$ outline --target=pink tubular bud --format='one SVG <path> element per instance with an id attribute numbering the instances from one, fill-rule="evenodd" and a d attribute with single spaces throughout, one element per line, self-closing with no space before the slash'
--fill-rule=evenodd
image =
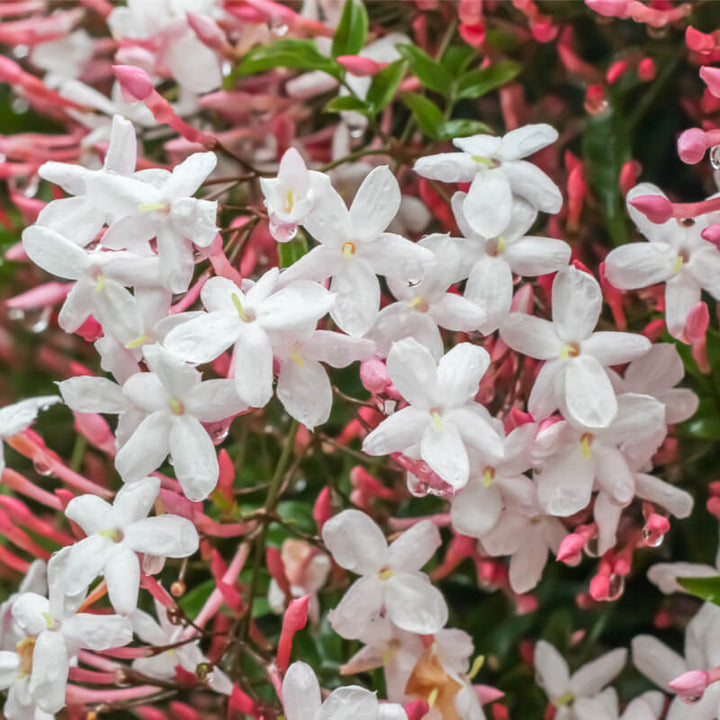
<path id="1" fill-rule="evenodd" d="M 630 200 L 630 204 L 645 215 L 650 221 L 657 224 L 661 224 L 673 217 L 673 207 L 669 200 L 661 196 L 655 195 L 643 195 Z"/>
<path id="2" fill-rule="evenodd" d="M 571 533 L 564 537 L 559 547 L 556 560 L 570 564 L 578 559 L 586 543 L 586 538 L 579 534 L 575 533 Z"/>
<path id="3" fill-rule="evenodd" d="M 669 682 L 669 688 L 674 692 L 685 702 L 690 703 L 694 703 L 703 697 L 704 693 L 710 682 L 710 677 L 709 673 L 705 671 L 694 670 L 682 674 L 673 680 Z"/>
<path id="4" fill-rule="evenodd" d="M 209 17 L 190 12 L 186 14 L 188 24 L 202 43 L 211 49 L 216 50 L 222 50 L 226 43 L 226 39 L 224 34 L 217 24 Z"/>
<path id="5" fill-rule="evenodd" d="M 637 72 L 638 78 L 642 81 L 647 82 L 653 80 L 656 75 L 656 67 L 654 61 L 650 58 L 643 58 L 638 65 Z"/>
<path id="6" fill-rule="evenodd" d="M 707 241 L 715 245 L 720 250 L 720 223 L 715 223 L 707 227 L 701 232 L 701 236 Z"/>
<path id="7" fill-rule="evenodd" d="M 659 545 L 665 535 L 670 529 L 670 523 L 668 519 L 663 516 L 653 513 L 647 518 L 642 535 L 644 544 L 651 547 Z"/>
<path id="8" fill-rule="evenodd" d="M 337 62 L 341 64 L 347 71 L 356 76 L 367 76 L 375 74 L 386 65 L 377 62 L 369 58 L 356 55 L 344 55 L 336 58 Z"/>
<path id="9" fill-rule="evenodd" d="M 361 361 L 360 372 L 361 381 L 366 390 L 373 394 L 378 394 L 384 391 L 390 383 L 390 379 L 384 362 L 378 356 L 374 356 Z"/>
<path id="10" fill-rule="evenodd" d="M 137 67 L 126 65 L 113 65 L 112 69 L 123 90 L 127 92 L 138 100 L 144 100 L 151 94 L 154 88 L 151 78 L 145 70 Z"/>
<path id="11" fill-rule="evenodd" d="M 590 582 L 589 592 L 590 596 L 596 601 L 603 601 L 609 599 L 609 591 L 610 587 L 609 578 L 607 575 L 595 575 Z"/>
<path id="12" fill-rule="evenodd" d="M 699 73 L 700 77 L 706 84 L 710 93 L 716 97 L 720 98 L 720 68 L 717 68 L 709 66 L 702 66 Z"/>
<path id="13" fill-rule="evenodd" d="M 291 600 L 285 613 L 283 619 L 281 634 L 278 644 L 277 665 L 280 670 L 284 672 L 288 668 L 292 646 L 292 641 L 295 633 L 302 629 L 307 622 L 309 595 L 302 596 L 302 598 Z"/>
<path id="14" fill-rule="evenodd" d="M 701 53 L 710 53 L 715 47 L 715 42 L 713 36 L 702 32 L 689 25 L 686 30 L 685 39 L 686 44 L 690 50 Z"/>
<path id="15" fill-rule="evenodd" d="M 682 133 L 677 140 L 677 149 L 680 159 L 687 164 L 696 164 L 702 160 L 708 145 L 707 138 L 705 132 L 699 128 L 690 128 Z"/>
<path id="16" fill-rule="evenodd" d="M 611 84 L 619 80 L 628 68 L 628 61 L 623 59 L 612 64 L 606 73 L 606 81 Z"/>
<path id="17" fill-rule="evenodd" d="M 415 700 L 404 706 L 404 707 L 408 720 L 422 720 L 430 710 L 428 703 L 422 700 Z"/>
<path id="18" fill-rule="evenodd" d="M 24 73 L 18 64 L 6 56 L 0 56 L 0 81 L 5 82 L 11 85 L 20 83 Z"/>
<path id="19" fill-rule="evenodd" d="M 599 14 L 606 17 L 615 17 L 622 18 L 627 17 L 628 13 L 629 0 L 584 0 L 587 6 Z"/>
<path id="20" fill-rule="evenodd" d="M 684 333 L 690 343 L 704 342 L 709 325 L 709 313 L 708 308 L 705 302 L 700 301 L 693 306 L 687 317 Z"/>

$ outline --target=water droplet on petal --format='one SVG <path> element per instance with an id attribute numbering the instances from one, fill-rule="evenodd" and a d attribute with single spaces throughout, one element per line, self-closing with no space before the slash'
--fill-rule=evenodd
<path id="1" fill-rule="evenodd" d="M 289 28 L 282 16 L 276 14 L 270 17 L 267 24 L 270 32 L 276 36 L 281 37 L 288 33 Z"/>
<path id="2" fill-rule="evenodd" d="M 599 549 L 598 538 L 596 537 L 588 540 L 585 546 L 584 550 L 587 555 L 591 557 L 599 557 Z"/>
<path id="3" fill-rule="evenodd" d="M 54 474 L 52 461 L 47 455 L 40 453 L 33 458 L 33 466 L 36 473 L 45 477 L 49 477 Z"/>
<path id="4" fill-rule="evenodd" d="M 664 540 L 664 534 L 655 533 L 647 528 L 643 528 L 642 533 L 642 538 L 643 542 L 647 547 L 651 547 L 655 548 L 661 546 Z"/>
<path id="5" fill-rule="evenodd" d="M 608 589 L 608 601 L 613 601 L 619 599 L 623 594 L 625 586 L 625 577 L 614 573 L 610 575 Z"/>
<path id="6" fill-rule="evenodd" d="M 689 704 L 695 704 L 699 702 L 702 698 L 703 696 L 701 695 L 699 696 L 681 696 L 681 699 L 684 703 Z"/>
<path id="7" fill-rule="evenodd" d="M 709 154 L 710 163 L 715 170 L 720 169 L 720 145 L 716 145 L 711 148 Z"/>
<path id="8" fill-rule="evenodd" d="M 584 108 L 590 115 L 598 115 L 604 112 L 609 106 L 608 100 L 603 97 L 597 99 L 590 97 L 585 100 Z"/>
<path id="9" fill-rule="evenodd" d="M 295 238 L 298 230 L 297 225 L 290 223 L 279 223 L 277 224 L 270 222 L 270 232 L 273 238 L 278 242 L 287 242 Z"/>

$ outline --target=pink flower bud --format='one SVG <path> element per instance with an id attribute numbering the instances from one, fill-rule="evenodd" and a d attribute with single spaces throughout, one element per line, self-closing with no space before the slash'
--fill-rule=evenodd
<path id="1" fill-rule="evenodd" d="M 288 667 L 294 634 L 303 628 L 307 622 L 308 608 L 310 596 L 306 595 L 301 598 L 290 601 L 287 609 L 284 614 L 280 638 L 278 644 L 277 665 L 283 672 Z"/>
<path id="2" fill-rule="evenodd" d="M 625 194 L 636 185 L 642 169 L 641 164 L 636 160 L 631 160 L 624 163 L 621 169 L 620 178 L 620 183 L 621 191 Z"/>
<path id="3" fill-rule="evenodd" d="M 702 160 L 708 145 L 706 135 L 700 128 L 692 128 L 683 132 L 679 137 L 677 141 L 677 148 L 680 159 L 687 164 L 696 164 Z"/>
<path id="4" fill-rule="evenodd" d="M 597 601 L 603 601 L 609 599 L 609 577 L 606 575 L 596 575 L 590 582 L 589 592 L 592 598 Z"/>
<path id="5" fill-rule="evenodd" d="M 505 696 L 505 693 L 493 687 L 484 685 L 477 685 L 475 689 L 481 704 L 484 704 L 497 701 L 498 700 Z"/>
<path id="6" fill-rule="evenodd" d="M 669 682 L 669 688 L 679 696 L 684 701 L 690 703 L 696 703 L 703 695 L 710 682 L 709 673 L 705 671 L 693 670 L 681 675 Z"/>
<path id="7" fill-rule="evenodd" d="M 657 224 L 661 224 L 673 217 L 673 210 L 672 205 L 668 199 L 661 196 L 655 195 L 643 195 L 630 200 L 630 204 L 645 215 L 650 221 Z"/>
<path id="8" fill-rule="evenodd" d="M 374 395 L 383 392 L 391 382 L 384 362 L 378 356 L 374 356 L 361 361 L 360 372 L 361 381 L 366 390 Z"/>
<path id="9" fill-rule="evenodd" d="M 628 12 L 629 0 L 585 0 L 587 6 L 599 14 L 608 17 L 617 17 L 622 18 L 626 17 Z"/>
<path id="10" fill-rule="evenodd" d="M 700 70 L 700 77 L 706 84 L 710 92 L 716 97 L 720 98 L 720 68 L 718 68 L 707 66 L 703 66 Z"/>
<path id="11" fill-rule="evenodd" d="M 408 720 L 421 720 L 427 715 L 430 710 L 428 703 L 422 700 L 415 700 L 404 706 L 404 707 Z"/>
<path id="12" fill-rule="evenodd" d="M 203 44 L 214 50 L 219 50 L 223 48 L 226 42 L 225 35 L 216 23 L 209 17 L 190 12 L 186 14 L 189 25 Z"/>
<path id="13" fill-rule="evenodd" d="M 559 547 L 557 555 L 557 560 L 567 564 L 571 564 L 578 559 L 586 543 L 586 538 L 576 533 L 571 533 L 564 537 Z"/>
<path id="14" fill-rule="evenodd" d="M 356 76 L 366 76 L 375 74 L 384 67 L 384 64 L 379 63 L 369 58 L 356 55 L 346 55 L 335 58 L 347 71 Z"/>
<path id="15" fill-rule="evenodd" d="M 320 532 L 323 526 L 332 515 L 330 490 L 327 486 L 320 491 L 313 508 L 313 517 Z"/>
<path id="16" fill-rule="evenodd" d="M 617 81 L 628 69 L 628 61 L 624 59 L 612 64 L 606 73 L 606 81 L 611 84 Z"/>
<path id="17" fill-rule="evenodd" d="M 713 36 L 702 32 L 689 25 L 686 30 L 685 39 L 686 44 L 690 50 L 702 53 L 709 53 L 715 48 L 715 42 Z"/>
<path id="18" fill-rule="evenodd" d="M 654 61 L 650 58 L 644 58 L 638 65 L 637 72 L 638 78 L 642 81 L 647 82 L 653 80 L 656 75 L 656 67 Z"/>
<path id="19" fill-rule="evenodd" d="M 140 68 L 126 65 L 113 65 L 112 68 L 114 73 L 122 88 L 138 100 L 145 100 L 153 91 L 153 84 L 151 79 L 147 72 Z"/>
<path id="20" fill-rule="evenodd" d="M 5 56 L 0 56 L 0 81 L 5 82 L 11 85 L 20 83 L 24 74 L 19 65 L 9 58 Z"/>
<path id="21" fill-rule="evenodd" d="M 701 236 L 707 241 L 713 244 L 720 249 L 720 223 L 715 223 L 707 227 L 701 232 Z"/>

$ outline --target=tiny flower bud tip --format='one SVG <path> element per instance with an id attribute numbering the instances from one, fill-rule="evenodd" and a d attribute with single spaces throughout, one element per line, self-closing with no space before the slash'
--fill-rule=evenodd
<path id="1" fill-rule="evenodd" d="M 557 560 L 561 562 L 566 562 L 575 558 L 582 550 L 585 544 L 585 539 L 580 535 L 576 533 L 572 533 L 564 537 L 558 549 Z"/>
<path id="2" fill-rule="evenodd" d="M 650 221 L 657 224 L 661 224 L 673 217 L 673 210 L 671 202 L 664 197 L 657 195 L 645 195 L 634 198 L 630 200 L 630 204 L 645 215 Z"/>
<path id="3" fill-rule="evenodd" d="M 654 61 L 650 58 L 644 58 L 638 65 L 637 71 L 638 77 L 641 81 L 647 82 L 653 80 L 656 75 L 656 69 Z"/>
<path id="4" fill-rule="evenodd" d="M 714 48 L 715 44 L 711 35 L 702 32 L 689 25 L 686 30 L 685 41 L 689 49 L 696 52 L 706 53 L 711 52 Z"/>
<path id="5" fill-rule="evenodd" d="M 4 56 L 0 56 L 0 80 L 9 84 L 17 84 L 21 80 L 23 73 L 19 65 L 9 58 Z"/>
<path id="6" fill-rule="evenodd" d="M 364 76 L 373 75 L 381 69 L 382 65 L 369 58 L 356 55 L 344 55 L 336 58 L 337 62 L 343 66 L 350 73 L 357 76 Z"/>
<path id="7" fill-rule="evenodd" d="M 701 78 L 706 84 L 711 94 L 720 99 L 720 68 L 718 68 L 707 66 L 702 66 L 699 73 Z"/>
<path id="8" fill-rule="evenodd" d="M 376 394 L 384 391 L 390 382 L 389 376 L 384 362 L 379 358 L 375 356 L 362 361 L 360 368 L 360 375 L 361 381 L 366 390 L 372 394 Z"/>
<path id="9" fill-rule="evenodd" d="M 421 720 L 427 715 L 430 710 L 428 703 L 422 700 L 415 700 L 404 706 L 404 707 L 408 720 Z"/>
<path id="10" fill-rule="evenodd" d="M 586 5 L 599 14 L 608 17 L 624 17 L 627 11 L 629 3 L 629 0 L 586 0 Z"/>
<path id="11" fill-rule="evenodd" d="M 708 226 L 701 232 L 701 236 L 707 241 L 715 245 L 720 249 L 720 223 L 716 223 Z"/>
<path id="12" fill-rule="evenodd" d="M 151 79 L 147 72 L 140 68 L 127 65 L 113 65 L 112 69 L 122 88 L 138 100 L 143 100 L 149 96 L 153 90 L 153 84 Z"/>
<path id="13" fill-rule="evenodd" d="M 680 675 L 669 683 L 669 688 L 679 696 L 683 701 L 690 702 L 697 702 L 703 695 L 710 682 L 709 673 L 705 671 L 693 670 Z"/>
<path id="14" fill-rule="evenodd" d="M 679 137 L 677 141 L 677 149 L 680 159 L 687 164 L 696 164 L 702 160 L 708 145 L 705 133 L 699 128 L 692 128 L 683 132 Z"/>

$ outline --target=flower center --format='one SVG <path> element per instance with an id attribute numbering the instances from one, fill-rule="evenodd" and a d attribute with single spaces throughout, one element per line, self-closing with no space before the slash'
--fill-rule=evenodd
<path id="1" fill-rule="evenodd" d="M 590 433 L 584 433 L 581 438 L 581 448 L 584 459 L 591 459 L 591 444 L 595 437 Z"/>
<path id="2" fill-rule="evenodd" d="M 232 293 L 231 298 L 232 301 L 240 318 L 245 322 L 252 322 L 255 318 L 254 314 L 246 312 L 243 307 L 241 300 L 237 293 Z"/>
<path id="3" fill-rule="evenodd" d="M 300 367 L 304 367 L 304 359 L 300 353 L 301 349 L 301 344 L 297 341 L 293 346 L 292 350 L 290 354 L 290 358 Z"/>
<path id="4" fill-rule="evenodd" d="M 294 204 L 294 189 L 289 189 L 286 194 L 284 210 L 286 213 L 290 213 L 292 211 Z"/>
<path id="5" fill-rule="evenodd" d="M 171 398 L 168 402 L 171 412 L 175 415 L 183 415 L 185 411 L 184 406 L 181 401 L 176 398 Z"/>
<path id="6" fill-rule="evenodd" d="M 166 213 L 169 212 L 169 205 L 165 203 L 159 202 L 139 204 L 138 209 L 143 212 L 150 211 L 162 211 Z"/>
<path id="7" fill-rule="evenodd" d="M 112 529 L 105 529 L 98 532 L 98 535 L 111 539 L 113 542 L 118 543 L 123 540 L 123 534 L 121 530 L 116 528 Z"/>
<path id="8" fill-rule="evenodd" d="M 441 410 L 440 408 L 430 408 L 430 416 L 433 423 L 437 431 L 442 431 L 444 426 Z"/>
<path id="9" fill-rule="evenodd" d="M 125 349 L 131 350 L 136 348 L 140 346 L 146 342 L 149 338 L 148 334 L 143 334 L 139 336 L 128 342 L 124 344 Z"/>
<path id="10" fill-rule="evenodd" d="M 507 242 L 505 236 L 499 236 L 496 240 L 488 245 L 488 249 L 487 254 L 491 256 L 496 257 L 502 255 Z"/>
<path id="11" fill-rule="evenodd" d="M 421 296 L 416 296 L 409 301 L 408 305 L 418 311 L 423 313 L 427 313 L 429 309 L 429 304 L 426 299 Z"/>
<path id="12" fill-rule="evenodd" d="M 20 658 L 19 676 L 29 675 L 32 670 L 33 653 L 36 641 L 36 637 L 26 637 L 26 638 L 17 643 L 15 649 Z"/>
<path id="13" fill-rule="evenodd" d="M 498 163 L 494 160 L 483 156 L 475 155 L 470 155 L 473 161 L 488 168 L 497 167 Z"/>
<path id="14" fill-rule="evenodd" d="M 572 692 L 567 691 L 553 700 L 553 704 L 557 707 L 567 707 L 571 705 L 574 701 L 574 696 Z"/>
<path id="15" fill-rule="evenodd" d="M 387 580 L 394 576 L 394 574 L 395 574 L 393 570 L 388 568 L 382 568 L 379 572 L 379 578 L 382 580 Z"/>
<path id="16" fill-rule="evenodd" d="M 563 346 L 561 350 L 560 355 L 562 359 L 567 359 L 571 358 L 576 357 L 580 354 L 580 346 L 576 343 L 568 343 Z"/>
<path id="17" fill-rule="evenodd" d="M 354 242 L 350 241 L 346 241 L 342 246 L 342 253 L 345 258 L 349 258 L 353 256 L 356 252 L 356 247 Z"/>
<path id="18" fill-rule="evenodd" d="M 494 467 L 487 466 L 485 469 L 483 474 L 484 484 L 485 488 L 489 487 L 494 479 L 496 471 Z"/>
<path id="19" fill-rule="evenodd" d="M 685 263 L 689 262 L 689 253 L 687 249 L 684 248 L 679 251 L 672 268 L 673 273 L 678 273 Z"/>

